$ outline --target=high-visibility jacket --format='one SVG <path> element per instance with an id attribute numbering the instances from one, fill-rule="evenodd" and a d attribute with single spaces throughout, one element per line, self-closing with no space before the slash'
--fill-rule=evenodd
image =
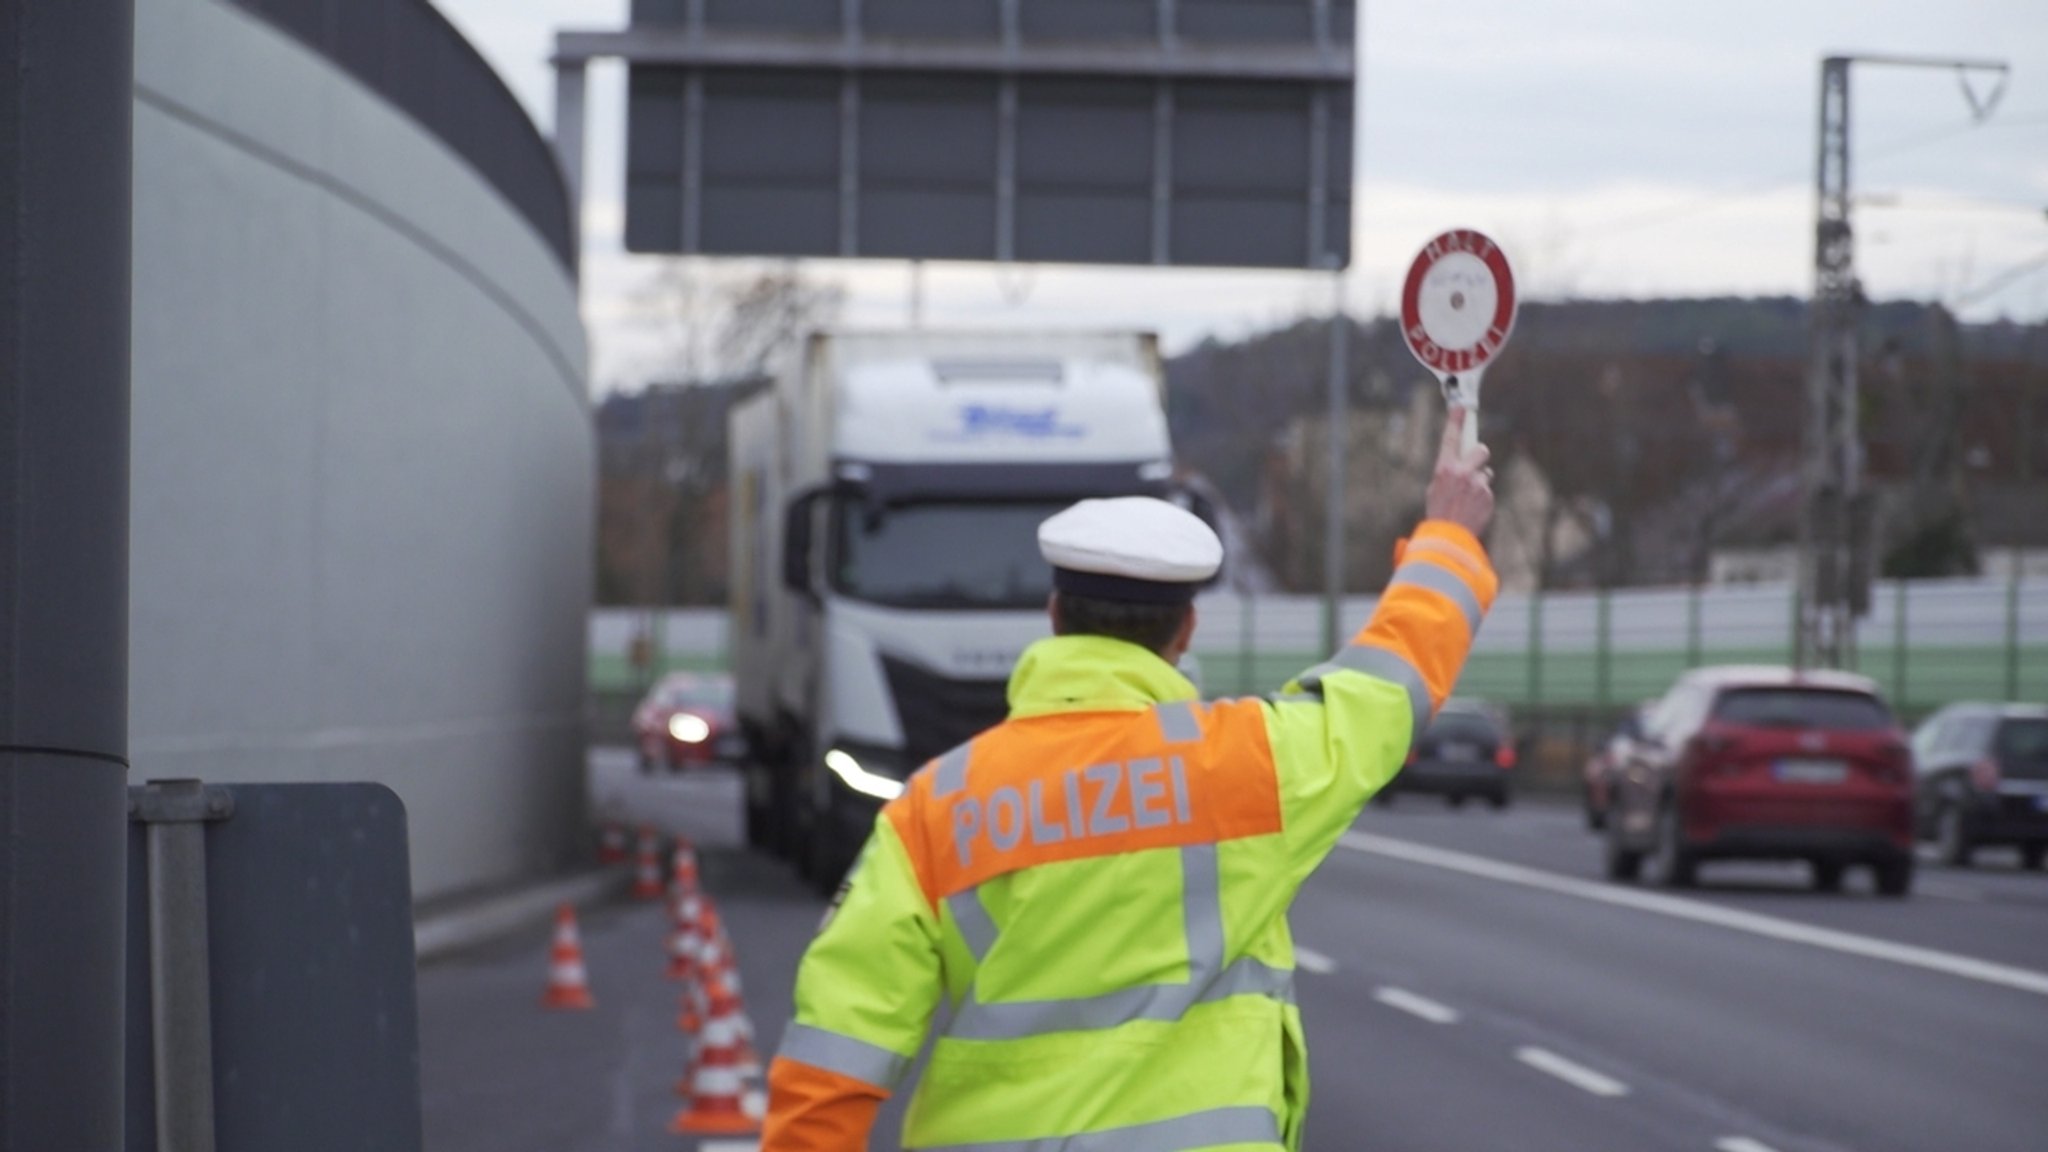
<path id="1" fill-rule="evenodd" d="M 1011 1152 L 1298 1148 L 1308 1088 L 1287 910 L 1298 889 L 1368 801 L 1402 766 L 1413 737 L 1452 688 L 1498 584 L 1480 544 L 1464 528 L 1429 520 L 1417 531 L 1368 625 L 1341 651 L 1270 698 L 1198 703 L 1193 685 L 1149 650 L 1111 639 L 1073 635 L 1038 642 L 1024 653 L 1009 685 L 1009 719 L 921 769 L 882 811 L 848 887 L 801 962 L 794 1015 L 770 1071 L 771 1099 L 763 1152 L 863 1150 L 877 1110 L 918 1054 L 941 1001 L 949 1008 L 905 1120 L 905 1147 Z"/>

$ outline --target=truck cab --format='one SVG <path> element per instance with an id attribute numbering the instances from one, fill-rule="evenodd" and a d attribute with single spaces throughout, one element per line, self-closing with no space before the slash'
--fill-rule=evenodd
<path id="1" fill-rule="evenodd" d="M 790 857 L 822 891 L 834 887 L 854 860 L 879 809 L 918 768 L 1006 717 L 1006 680 L 1024 647 L 1049 633 L 1050 570 L 1037 552 L 1036 529 L 1045 518 L 1085 497 L 1169 493 L 1173 473 L 1156 345 L 1149 336 L 1131 334 L 877 333 L 814 335 L 800 367 L 733 413 L 734 513 L 732 652 L 739 718 L 757 753 L 748 767 L 748 831 L 751 842 Z"/>

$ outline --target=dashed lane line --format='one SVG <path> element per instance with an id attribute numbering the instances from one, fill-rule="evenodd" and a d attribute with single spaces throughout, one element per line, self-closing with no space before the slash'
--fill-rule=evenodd
<path id="1" fill-rule="evenodd" d="M 702 1142 L 698 1146 L 698 1152 L 759 1152 L 759 1142 L 751 1141 L 718 1140 Z"/>
<path id="2" fill-rule="evenodd" d="M 1777 1152 L 1772 1147 L 1751 1138 L 1742 1136 L 1731 1136 L 1718 1139 L 1714 1146 L 1717 1152 Z"/>
<path id="3" fill-rule="evenodd" d="M 1526 1046 L 1516 1049 L 1515 1058 L 1522 1063 L 1552 1076 L 1593 1095 L 1610 1098 L 1627 1095 L 1630 1090 L 1628 1085 L 1542 1048 Z"/>
<path id="4" fill-rule="evenodd" d="M 1297 944 L 1295 948 L 1297 967 L 1304 971 L 1319 975 L 1326 975 L 1334 973 L 1338 966 L 1334 959 L 1325 954 Z"/>
<path id="5" fill-rule="evenodd" d="M 1457 1010 L 1422 996 L 1397 987 L 1383 986 L 1374 991 L 1374 998 L 1381 1003 L 1433 1023 L 1443 1025 L 1456 1023 L 1461 1016 Z"/>
<path id="6" fill-rule="evenodd" d="M 1474 855 L 1353 830 L 1344 834 L 1339 845 L 1353 851 L 1420 864 L 1483 878 L 1807 946 L 1952 976 L 2048 997 L 2048 972 L 2006 965 L 1949 952 L 1904 944 L 1643 890 L 1593 882 Z"/>

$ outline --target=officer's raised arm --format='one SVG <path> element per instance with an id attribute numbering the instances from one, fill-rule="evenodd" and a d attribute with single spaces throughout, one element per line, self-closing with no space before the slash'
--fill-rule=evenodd
<path id="1" fill-rule="evenodd" d="M 1270 707 L 1269 728 L 1276 756 L 1303 769 L 1287 774 L 1283 796 L 1289 830 L 1303 874 L 1322 858 L 1366 801 L 1398 772 L 1412 742 L 1456 685 L 1479 627 L 1497 592 L 1498 582 L 1480 539 L 1494 510 L 1486 446 L 1462 447 L 1465 409 L 1451 409 L 1426 498 L 1426 520 L 1397 549 L 1397 568 L 1369 623 L 1328 660 L 1301 674 Z"/>

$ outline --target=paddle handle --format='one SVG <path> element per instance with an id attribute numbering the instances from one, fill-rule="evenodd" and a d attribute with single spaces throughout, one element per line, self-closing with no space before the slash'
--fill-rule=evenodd
<path id="1" fill-rule="evenodd" d="M 1456 374 L 1446 375 L 1441 381 L 1447 404 L 1466 409 L 1467 415 L 1462 432 L 1462 447 L 1467 450 L 1477 446 L 1479 442 L 1480 387 L 1481 375 L 1477 370 L 1461 376 Z"/>

